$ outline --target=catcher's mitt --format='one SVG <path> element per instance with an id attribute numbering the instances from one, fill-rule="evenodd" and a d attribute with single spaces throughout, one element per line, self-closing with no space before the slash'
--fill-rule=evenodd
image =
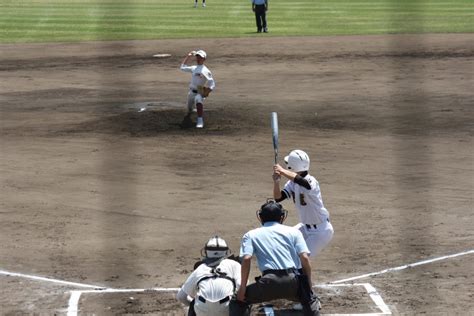
<path id="1" fill-rule="evenodd" d="M 211 89 L 204 86 L 198 86 L 197 89 L 198 93 L 203 97 L 208 97 L 209 94 L 212 90 Z"/>

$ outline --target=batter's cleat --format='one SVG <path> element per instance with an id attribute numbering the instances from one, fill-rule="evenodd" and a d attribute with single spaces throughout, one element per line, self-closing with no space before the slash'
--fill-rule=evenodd
<path id="1" fill-rule="evenodd" d="M 202 117 L 198 117 L 197 120 L 196 128 L 203 128 L 204 124 L 203 119 Z"/>

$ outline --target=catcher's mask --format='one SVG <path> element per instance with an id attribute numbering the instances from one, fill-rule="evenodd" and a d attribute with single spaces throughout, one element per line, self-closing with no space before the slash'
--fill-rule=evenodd
<path id="1" fill-rule="evenodd" d="M 267 202 L 261 206 L 261 207 L 257 212 L 257 217 L 262 224 L 266 222 L 275 221 L 281 223 L 283 223 L 287 216 L 287 210 L 285 210 L 281 204 L 272 199 L 267 199 Z"/>
<path id="2" fill-rule="evenodd" d="M 310 161 L 309 157 L 306 152 L 305 152 L 301 150 L 294 150 L 289 153 L 289 155 L 284 158 L 284 160 L 287 165 L 288 169 L 293 171 L 296 172 L 308 171 L 310 166 Z"/>
<path id="3" fill-rule="evenodd" d="M 219 258 L 224 257 L 228 255 L 230 251 L 228 246 L 227 245 L 226 241 L 218 236 L 215 236 L 209 239 L 209 240 L 201 251 L 201 255 L 204 257 L 209 258 Z"/>

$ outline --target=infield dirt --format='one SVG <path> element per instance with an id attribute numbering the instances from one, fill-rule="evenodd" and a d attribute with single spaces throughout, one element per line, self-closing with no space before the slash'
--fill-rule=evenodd
<path id="1" fill-rule="evenodd" d="M 320 284 L 423 260 L 474 249 L 473 191 L 473 88 L 474 36 L 470 34 L 273 38 L 218 39 L 1 45 L 1 198 L 0 269 L 116 288 L 179 287 L 191 271 L 207 238 L 217 234 L 226 239 L 237 254 L 241 235 L 259 225 L 254 213 L 272 192 L 273 152 L 270 125 L 270 112 L 279 112 L 280 156 L 298 147 L 311 155 L 311 172 L 318 180 L 336 233 L 331 244 L 313 263 L 313 280 Z M 374 285 L 394 314 L 474 314 L 472 254 L 362 280 Z M 0 275 L 0 308 L 2 314 L 61 313 L 68 307 L 68 287 Z M 218 87 L 205 104 L 205 128 L 200 130 L 182 127 L 189 75 L 177 69 L 188 50 L 205 49 Z M 120 294 L 110 298 L 84 296 L 79 307 L 85 314 L 103 306 L 102 314 L 159 314 L 176 312 L 181 308 L 169 298 L 155 305 L 152 297 L 142 298 L 143 306 Z M 364 293 L 331 297 L 322 292 L 323 313 L 363 312 Z M 286 223 L 292 225 L 298 222 L 293 204 L 283 203 L 290 213 Z M 166 58 L 153 58 L 157 53 L 172 54 Z"/>

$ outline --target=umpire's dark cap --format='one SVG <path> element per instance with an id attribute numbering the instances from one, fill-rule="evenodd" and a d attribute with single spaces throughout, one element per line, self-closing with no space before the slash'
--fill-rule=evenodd
<path id="1" fill-rule="evenodd" d="M 276 221 L 280 222 L 282 218 L 282 216 L 286 217 L 286 210 L 284 210 L 282 205 L 273 200 L 269 200 L 264 204 L 263 204 L 258 212 L 258 215 L 262 222 L 263 223 L 271 221 Z"/>

